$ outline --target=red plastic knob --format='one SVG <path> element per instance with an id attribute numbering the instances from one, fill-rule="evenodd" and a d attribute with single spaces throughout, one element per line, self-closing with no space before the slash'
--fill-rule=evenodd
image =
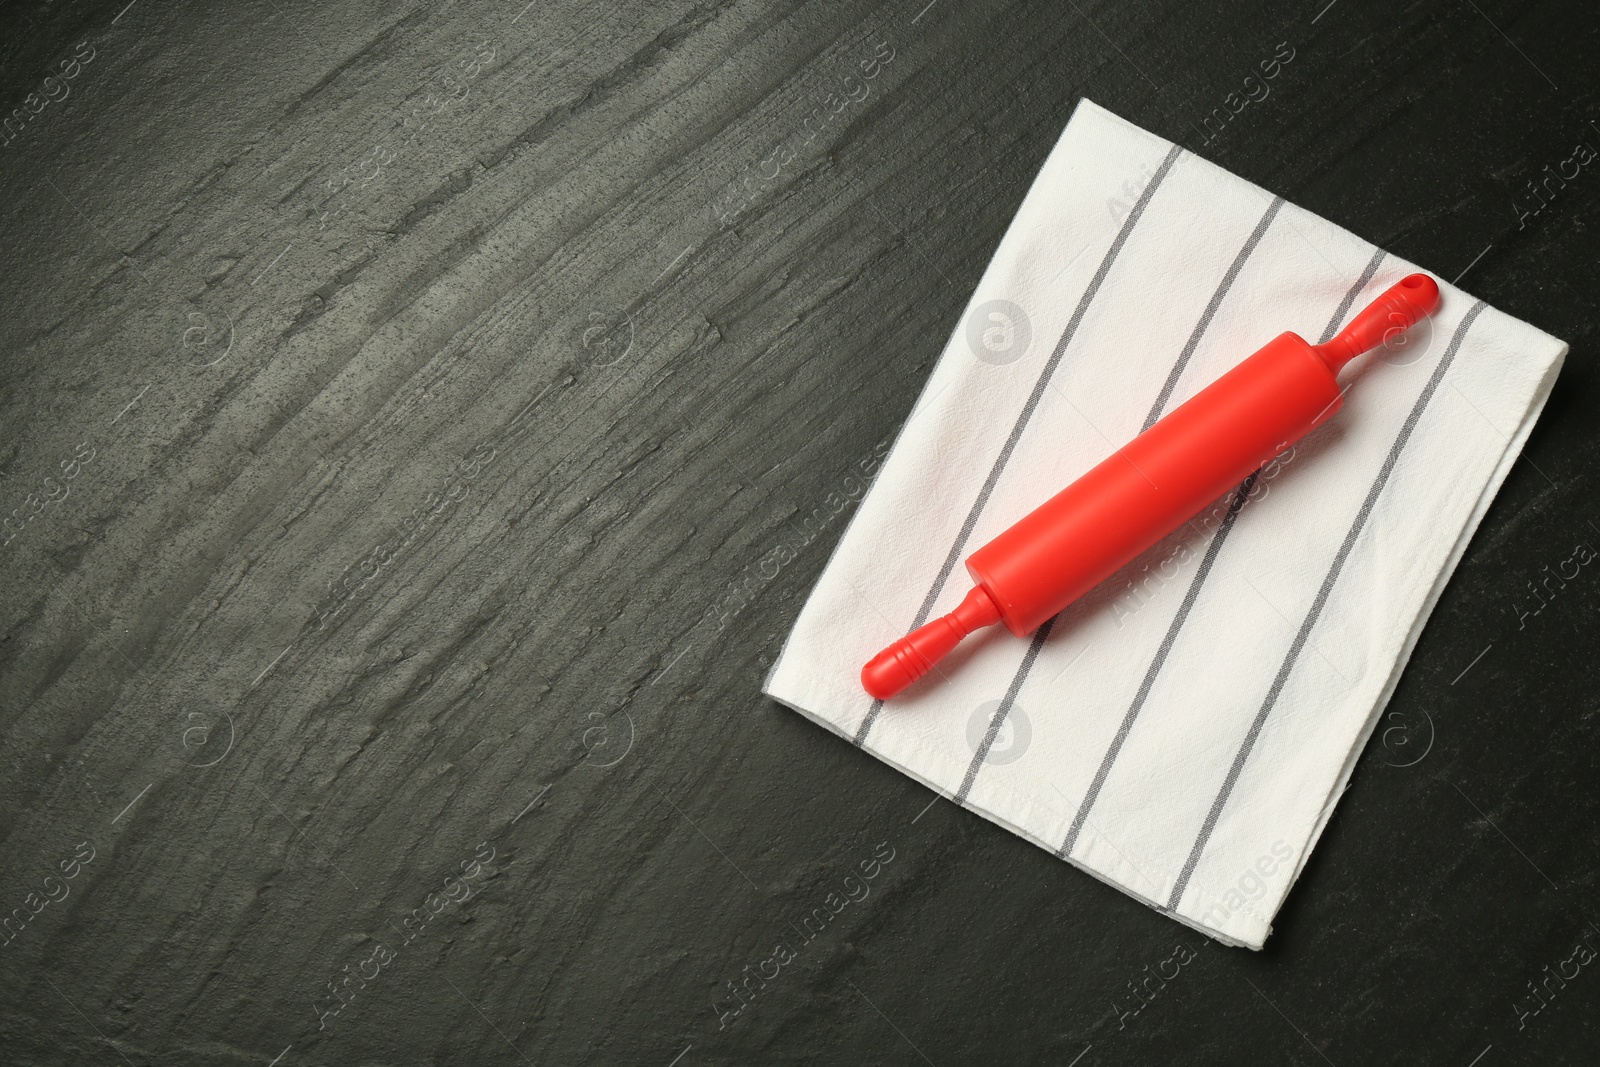
<path id="1" fill-rule="evenodd" d="M 886 648 L 866 664 L 861 673 L 861 681 L 866 691 L 876 699 L 887 700 L 923 676 L 973 630 L 991 625 L 1000 620 L 1000 611 L 982 586 L 975 586 L 953 612 L 923 626 Z"/>
<path id="2" fill-rule="evenodd" d="M 1335 374 L 1353 358 L 1388 342 L 1430 314 L 1439 304 L 1440 291 L 1435 281 L 1425 274 L 1417 273 L 1408 276 L 1386 291 L 1352 320 L 1335 338 L 1313 348 Z"/>

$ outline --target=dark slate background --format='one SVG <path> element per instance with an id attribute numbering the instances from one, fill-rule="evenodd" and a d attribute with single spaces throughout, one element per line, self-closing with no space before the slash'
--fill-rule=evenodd
<path id="1" fill-rule="evenodd" d="M 0 1062 L 7 1064 L 1153 1064 L 1594 1064 L 1600 964 L 1576 949 L 1597 931 L 1597 571 L 1586 567 L 1538 612 L 1529 586 L 1600 534 L 1595 459 L 1598 162 L 1536 201 L 1527 186 L 1599 140 L 1593 5 L 1499 0 L 1224 2 L 501 2 L 34 0 L 5 12 L 0 87 L 15 120 L 0 154 L 0 514 L 14 515 L 0 564 L 0 904 L 14 923 L 0 952 Z M 758 565 L 898 429 L 1012 214 L 1080 95 L 1088 97 L 1569 341 L 1573 349 L 1544 415 L 1439 606 L 1328 830 L 1260 954 L 1217 946 L 952 804 L 759 695 L 759 681 L 847 520 L 843 512 L 773 578 Z M 734 1019 L 729 988 L 874 851 L 893 857 L 847 910 Z M 865 62 L 876 76 L 769 181 L 753 176 Z M 1217 135 L 1203 123 L 1283 42 L 1295 59 Z M 741 606 L 721 633 L 704 613 L 717 601 Z"/>

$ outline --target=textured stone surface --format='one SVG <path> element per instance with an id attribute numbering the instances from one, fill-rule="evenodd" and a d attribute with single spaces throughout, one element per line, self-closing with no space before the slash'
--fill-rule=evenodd
<path id="1" fill-rule="evenodd" d="M 1598 146 L 1594 13 L 1582 3 L 905 3 L 167 4 L 61 0 L 9 6 L 0 79 L 14 122 L 0 156 L 0 515 L 15 514 L 0 561 L 0 906 L 16 917 L 0 956 L 0 1059 L 9 1064 L 1022 1063 L 1591 1064 L 1600 976 L 1574 949 L 1596 913 L 1596 619 L 1600 574 L 1585 567 L 1538 611 L 1530 589 L 1596 529 L 1594 164 L 1567 163 L 1581 139 Z M 897 429 L 1031 178 L 1081 94 L 1394 250 L 1573 344 L 1549 407 L 1433 617 L 1380 730 L 1263 954 L 1217 947 L 944 800 L 758 695 L 759 681 L 849 513 L 809 540 L 799 528 Z M 1296 58 L 1216 135 L 1202 124 L 1283 41 Z M 870 892 L 808 942 L 790 927 L 866 863 Z M 736 1018 L 728 983 L 755 974 L 783 940 L 795 951 Z M 1526 183 L 1567 165 L 1541 212 Z M 1177 971 L 1142 1008 L 1128 983 Z M 742 608 L 720 633 L 704 608 L 731 597 Z M 775 576 L 757 564 L 781 543 L 799 550 Z"/>

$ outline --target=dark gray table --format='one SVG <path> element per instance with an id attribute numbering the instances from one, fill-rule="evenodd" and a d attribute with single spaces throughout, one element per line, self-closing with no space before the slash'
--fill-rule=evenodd
<path id="1" fill-rule="evenodd" d="M 9 1064 L 1080 1064 L 1593 1064 L 1597 1055 L 1596 877 L 1597 591 L 1592 567 L 1536 603 L 1530 586 L 1600 533 L 1595 503 L 1595 232 L 1600 176 L 1575 145 L 1600 145 L 1591 5 L 1470 0 L 1112 4 L 1100 2 L 310 4 L 60 0 L 11 6 L 1 49 L 5 103 L 0 513 L 11 517 L 0 572 L 0 906 L 0 1059 Z M 1219 947 L 944 800 L 759 695 L 760 679 L 849 516 L 841 511 L 777 573 L 762 561 L 899 427 L 1044 154 L 1083 95 L 1460 284 L 1573 344 L 1549 407 L 1428 626 L 1384 722 L 1262 954 Z M 871 889 L 731 1018 L 732 993 L 801 916 L 874 853 L 888 857 Z M 1294 53 L 1264 93 L 1244 80 L 1283 47 Z M 718 602 L 740 610 L 720 633 L 705 612 Z"/>

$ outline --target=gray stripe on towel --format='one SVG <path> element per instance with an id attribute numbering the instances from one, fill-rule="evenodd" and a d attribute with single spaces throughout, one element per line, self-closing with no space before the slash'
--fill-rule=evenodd
<path id="1" fill-rule="evenodd" d="M 1283 197 L 1274 197 L 1224 274 L 1176 359 L 1142 425 L 1140 432 L 1147 430 L 1159 419 L 1192 355 L 1250 255 L 1257 247 L 1284 203 Z M 984 741 L 974 755 L 955 800 L 963 804 L 987 756 L 991 744 L 1006 720 L 1017 695 L 1029 674 L 1052 625 L 1052 620 L 1038 629 L 988 727 Z"/>
<path id="2" fill-rule="evenodd" d="M 1248 758 L 1347 560 L 1405 446 L 1473 323 L 1486 305 L 1479 300 L 1466 313 L 1434 371 L 1415 402 L 1339 548 L 1264 700 L 1244 738 L 1199 832 L 1167 903 L 1168 908 L 1177 909 L 1187 885 Z"/>
<path id="3" fill-rule="evenodd" d="M 996 461 L 971 508 L 939 572 L 907 632 L 912 632 L 924 624 L 975 526 L 1003 470 L 1084 316 L 1155 192 L 1182 153 L 1181 146 L 1173 145 L 1140 195 L 1098 267 L 1039 377 Z M 852 741 L 857 746 L 862 746 L 884 704 L 875 699 Z"/>
<path id="4" fill-rule="evenodd" d="M 1096 800 L 1180 633 L 1222 547 L 1228 538 L 1237 516 L 1259 473 L 1253 474 L 1236 490 L 1225 519 L 1213 536 L 1180 607 L 1163 638 L 1134 698 L 1101 762 L 1057 855 L 1062 858 L 1069 856 Z M 1318 343 L 1329 341 L 1341 326 L 1358 296 L 1375 275 L 1386 255 L 1381 248 L 1372 255 L 1358 279 L 1349 289 L 1326 325 Z"/>

